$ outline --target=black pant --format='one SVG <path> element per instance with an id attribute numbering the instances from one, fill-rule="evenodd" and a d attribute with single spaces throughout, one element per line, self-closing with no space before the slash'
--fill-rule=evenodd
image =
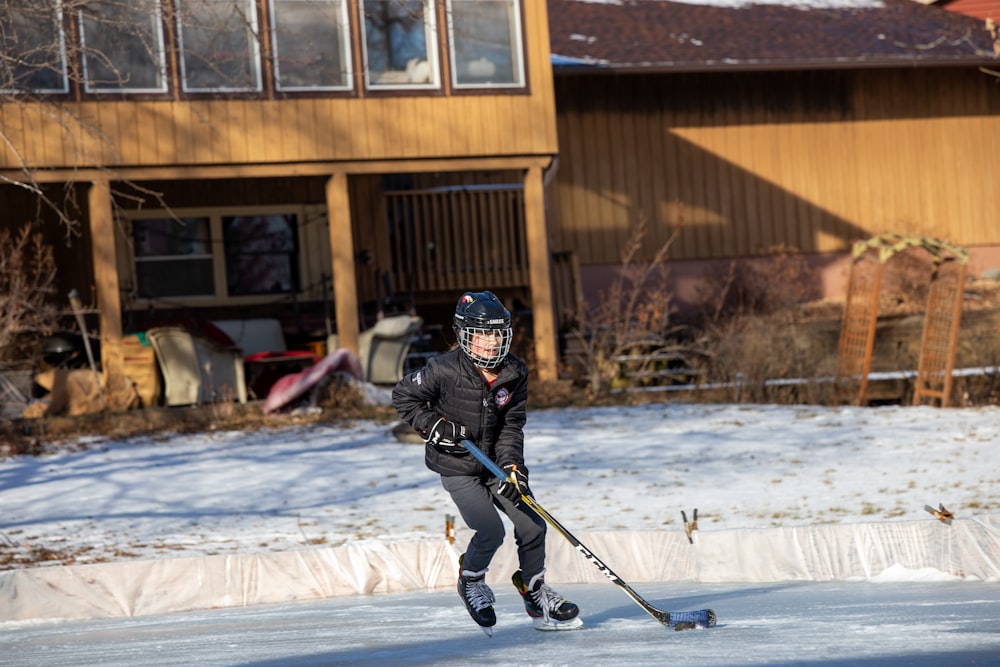
<path id="1" fill-rule="evenodd" d="M 475 532 L 466 550 L 462 569 L 477 572 L 487 569 L 494 555 L 501 545 L 505 535 L 504 525 L 498 510 L 503 511 L 513 523 L 519 562 L 524 582 L 529 582 L 533 576 L 544 573 L 546 524 L 543 519 L 523 503 L 518 505 L 495 493 L 500 481 L 494 477 L 487 478 L 471 476 L 441 476 L 442 486 L 451 496 L 467 526 Z"/>

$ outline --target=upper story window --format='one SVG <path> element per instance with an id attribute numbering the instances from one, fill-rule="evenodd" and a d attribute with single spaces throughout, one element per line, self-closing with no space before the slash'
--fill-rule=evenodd
<path id="1" fill-rule="evenodd" d="M 63 93 L 69 92 L 65 43 L 61 8 L 57 0 L 22 0 L 18 2 L 6 2 L 0 15 L 0 91 L 9 92 Z"/>
<path id="2" fill-rule="evenodd" d="M 347 0 L 271 0 L 270 5 L 273 49 L 275 54 L 275 83 L 277 91 L 348 90 L 352 87 L 349 26 L 347 11 Z"/>
<path id="3" fill-rule="evenodd" d="M 166 92 L 167 88 L 161 8 L 160 0 L 130 0 L 129 4 L 116 0 L 97 0 L 89 2 L 80 9 L 79 15 L 84 74 L 84 84 L 86 92 L 142 92 L 151 93 Z"/>
<path id="4" fill-rule="evenodd" d="M 0 93 L 75 94 L 168 93 L 254 94 L 280 94 L 355 91 L 358 68 L 363 70 L 364 88 L 360 91 L 409 93 L 444 90 L 452 91 L 526 88 L 521 0 L 0 0 Z M 271 68 L 262 62 L 265 41 L 269 46 Z"/>
<path id="5" fill-rule="evenodd" d="M 448 31 L 451 62 L 452 84 L 455 89 L 492 87 L 522 87 L 525 83 L 520 9 L 518 0 L 448 0 Z"/>
<path id="6" fill-rule="evenodd" d="M 220 92 L 261 91 L 261 78 L 256 4 L 254 0 L 177 0 L 177 25 L 180 56 L 182 88 L 186 92 Z"/>
<path id="7" fill-rule="evenodd" d="M 440 79 L 437 55 L 437 33 L 433 0 L 359 0 L 363 25 L 362 34 L 366 86 L 370 89 L 436 89 L 440 87 Z"/>

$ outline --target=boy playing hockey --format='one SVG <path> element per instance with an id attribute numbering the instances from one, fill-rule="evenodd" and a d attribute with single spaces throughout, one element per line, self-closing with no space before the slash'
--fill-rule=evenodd
<path id="1" fill-rule="evenodd" d="M 508 516 L 513 524 L 520 569 L 511 577 L 538 629 L 570 629 L 582 626 L 577 605 L 565 600 L 544 583 L 546 523 L 520 500 L 521 494 L 531 495 L 523 454 L 528 372 L 524 362 L 509 352 L 512 334 L 510 313 L 493 293 L 486 291 L 464 293 L 457 305 L 453 322 L 459 346 L 429 361 L 425 367 L 403 378 L 393 389 L 392 401 L 401 418 L 425 437 L 425 464 L 441 476 L 442 487 L 449 492 L 465 522 L 475 532 L 459 562 L 458 592 L 472 618 L 490 635 L 496 622 L 494 594 L 484 580 L 490 563 L 504 538 L 504 528 L 498 509 Z M 459 443 L 465 438 L 473 442 L 513 478 L 502 482 L 489 472 Z"/>

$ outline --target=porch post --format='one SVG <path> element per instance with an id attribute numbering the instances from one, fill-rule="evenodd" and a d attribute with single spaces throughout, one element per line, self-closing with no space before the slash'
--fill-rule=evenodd
<path id="1" fill-rule="evenodd" d="M 332 265 L 333 287 L 335 306 L 336 327 L 340 346 L 359 355 L 359 329 L 358 300 L 355 269 L 353 236 L 348 184 L 348 173 L 335 173 L 326 182 L 326 197 Z"/>
<path id="2" fill-rule="evenodd" d="M 528 247 L 535 349 L 538 376 L 541 381 L 552 381 L 558 379 L 558 352 L 553 307 L 550 262 L 550 248 L 545 214 L 543 172 L 541 166 L 532 166 L 527 169 L 524 185 L 525 222 Z"/>
<path id="3" fill-rule="evenodd" d="M 99 309 L 99 321 L 101 344 L 101 360 L 105 386 L 116 386 L 111 379 L 121 377 L 124 373 L 121 307 L 113 216 L 112 212 L 110 182 L 106 177 L 92 182 L 88 192 L 88 208 L 97 305 Z"/>

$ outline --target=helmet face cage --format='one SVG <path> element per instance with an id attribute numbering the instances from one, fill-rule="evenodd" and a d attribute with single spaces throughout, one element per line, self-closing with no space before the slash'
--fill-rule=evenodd
<path id="1" fill-rule="evenodd" d="M 502 328 L 486 328 L 466 326 L 457 330 L 459 344 L 468 357 L 478 366 L 485 369 L 491 369 L 500 365 L 508 355 L 512 337 L 512 330 L 510 326 Z"/>
<path id="2" fill-rule="evenodd" d="M 495 368 L 504 362 L 509 352 L 512 339 L 512 331 L 510 314 L 496 296 L 488 292 L 464 293 L 458 304 L 454 318 L 454 327 L 460 346 L 467 356 L 480 368 L 489 369 Z"/>

